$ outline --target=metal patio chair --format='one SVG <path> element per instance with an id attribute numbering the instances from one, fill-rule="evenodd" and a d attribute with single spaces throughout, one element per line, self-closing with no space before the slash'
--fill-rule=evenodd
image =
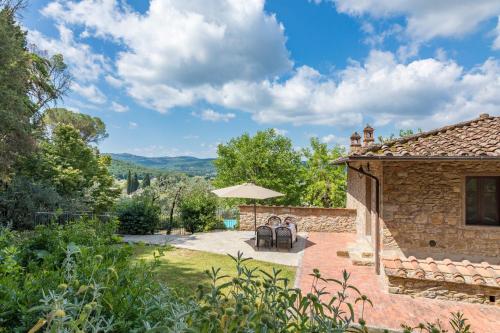
<path id="1" fill-rule="evenodd" d="M 281 225 L 282 221 L 281 220 L 278 216 L 272 216 L 268 218 L 266 225 L 272 226 L 276 226 Z"/>
<path id="2" fill-rule="evenodd" d="M 276 238 L 275 242 L 277 248 L 279 244 L 284 243 L 288 245 L 289 244 L 291 249 L 293 247 L 293 243 L 292 232 L 288 227 L 277 227 L 275 230 L 275 234 Z"/>
<path id="3" fill-rule="evenodd" d="M 271 227 L 267 226 L 259 226 L 257 229 L 256 241 L 256 245 L 258 249 L 260 246 L 260 242 L 263 241 L 265 245 L 269 244 L 269 248 L 273 246 L 273 231 Z"/>

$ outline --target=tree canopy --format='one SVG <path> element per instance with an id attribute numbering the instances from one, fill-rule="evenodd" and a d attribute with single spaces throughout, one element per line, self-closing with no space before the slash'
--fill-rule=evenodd
<path id="1" fill-rule="evenodd" d="M 306 158 L 304 179 L 306 184 L 303 194 L 303 202 L 312 206 L 329 208 L 336 207 L 344 207 L 346 199 L 346 176 L 345 168 L 341 166 L 335 166 L 330 163 L 345 154 L 345 149 L 340 146 L 336 146 L 331 149 L 329 149 L 326 143 L 322 143 L 316 138 L 312 138 L 310 141 L 311 148 L 304 149 L 304 157 Z"/>
<path id="2" fill-rule="evenodd" d="M 53 108 L 46 110 L 43 116 L 43 121 L 49 135 L 59 125 L 63 124 L 72 126 L 79 131 L 80 135 L 85 142 L 90 143 L 96 143 L 108 137 L 108 133 L 106 131 L 106 127 L 104 123 L 100 118 L 80 113 L 73 112 L 64 108 Z"/>
<path id="3" fill-rule="evenodd" d="M 218 156 L 214 163 L 218 172 L 213 184 L 217 187 L 224 187 L 249 182 L 284 193 L 284 197 L 273 199 L 272 202 L 283 204 L 295 205 L 300 204 L 301 191 L 303 187 L 302 176 L 303 169 L 300 152 L 294 150 L 290 139 L 282 135 L 277 134 L 272 128 L 264 131 L 259 131 L 253 136 L 246 134 L 232 139 L 226 144 L 219 145 L 217 150 Z"/>
<path id="4" fill-rule="evenodd" d="M 12 175 L 12 169 L 19 157 L 24 155 L 36 146 L 36 129 L 38 128 L 40 111 L 53 101 L 59 98 L 69 87 L 69 76 L 61 54 L 50 57 L 46 57 L 41 53 L 29 50 L 27 46 L 26 34 L 16 21 L 16 10 L 19 8 L 8 1 L 0 1 L 0 120 L 0 181 L 7 181 Z"/>

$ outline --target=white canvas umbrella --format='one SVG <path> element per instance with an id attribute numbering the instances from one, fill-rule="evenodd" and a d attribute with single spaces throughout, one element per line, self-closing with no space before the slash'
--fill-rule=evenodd
<path id="1" fill-rule="evenodd" d="M 266 199 L 276 197 L 283 196 L 284 194 L 262 187 L 256 185 L 252 183 L 244 183 L 244 184 L 228 187 L 211 191 L 219 197 L 228 198 L 237 198 L 254 199 L 254 228 L 256 231 L 256 200 Z"/>

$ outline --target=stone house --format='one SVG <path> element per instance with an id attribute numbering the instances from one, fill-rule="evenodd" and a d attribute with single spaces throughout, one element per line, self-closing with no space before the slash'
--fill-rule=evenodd
<path id="1" fill-rule="evenodd" d="M 386 282 L 389 292 L 420 296 L 500 305 L 500 118 L 482 114 L 479 118 L 379 144 L 374 141 L 374 129 L 368 126 L 364 129 L 363 144 L 359 133 L 352 134 L 349 156 L 333 162 L 339 165 L 346 165 L 348 172 L 347 208 L 356 209 L 356 241 L 346 254 L 354 258 L 365 257 Z"/>

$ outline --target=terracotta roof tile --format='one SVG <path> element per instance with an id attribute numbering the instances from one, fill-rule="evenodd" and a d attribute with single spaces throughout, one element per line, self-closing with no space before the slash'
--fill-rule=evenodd
<path id="1" fill-rule="evenodd" d="M 389 276 L 403 277 L 417 279 L 422 279 L 458 283 L 486 285 L 492 287 L 500 288 L 500 265 L 492 265 L 486 262 L 478 264 L 474 264 L 467 260 L 460 262 L 455 262 L 448 259 L 437 261 L 432 258 L 428 258 L 424 260 L 419 260 L 412 256 L 404 259 L 398 258 L 383 258 L 382 260 L 386 274 Z"/>
<path id="2" fill-rule="evenodd" d="M 393 140 L 382 144 L 372 144 L 367 147 L 363 147 L 357 152 L 352 153 L 348 156 L 354 157 L 371 156 L 402 157 L 435 157 L 439 156 L 456 157 L 474 157 L 485 156 L 500 157 L 500 117 L 496 117 L 483 114 L 477 119 L 448 126 L 431 131 Z"/>

